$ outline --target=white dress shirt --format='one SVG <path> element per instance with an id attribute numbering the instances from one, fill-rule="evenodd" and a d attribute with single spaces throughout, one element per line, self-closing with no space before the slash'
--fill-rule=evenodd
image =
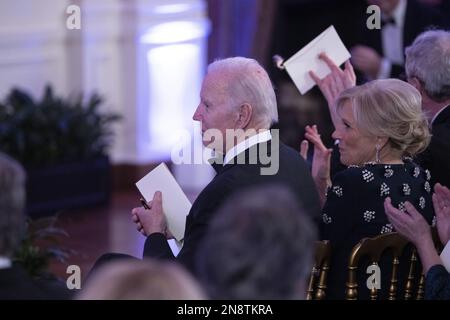
<path id="1" fill-rule="evenodd" d="M 254 145 L 271 140 L 272 139 L 271 135 L 270 130 L 266 129 L 268 130 L 261 131 L 257 134 L 250 137 L 239 143 L 228 151 L 225 156 L 223 164 L 224 166 L 229 162 L 235 157 L 241 153 L 245 151 Z"/>
<path id="2" fill-rule="evenodd" d="M 389 78 L 392 66 L 392 63 L 397 64 L 404 64 L 403 35 L 407 2 L 406 0 L 400 0 L 397 6 L 394 10 L 391 17 L 395 22 L 395 24 L 386 24 L 381 30 L 382 42 L 382 46 L 384 57 L 383 56 L 381 67 L 378 75 L 378 79 L 384 79 Z"/>

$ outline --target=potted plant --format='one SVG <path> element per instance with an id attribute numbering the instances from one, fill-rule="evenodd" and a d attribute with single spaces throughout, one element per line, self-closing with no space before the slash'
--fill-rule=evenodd
<path id="1" fill-rule="evenodd" d="M 73 250 L 62 247 L 60 243 L 62 238 L 68 238 L 69 236 L 65 230 L 57 226 L 58 215 L 47 217 L 43 217 L 36 219 L 27 219 L 24 235 L 19 246 L 14 255 L 13 262 L 21 265 L 28 273 L 33 278 L 51 278 L 54 276 L 49 272 L 49 267 L 51 259 L 55 259 L 60 262 L 65 263 L 67 258 L 75 253 Z"/>
<path id="2" fill-rule="evenodd" d="M 99 112 L 98 108 L 102 101 L 98 95 L 94 94 L 84 104 L 82 96 L 72 99 L 65 99 L 55 96 L 51 87 L 47 86 L 41 101 L 36 101 L 27 93 L 18 89 L 13 89 L 0 106 L 0 150 L 14 157 L 23 164 L 27 172 L 27 213 L 33 217 L 56 213 L 58 210 L 104 203 L 109 199 L 110 179 L 110 164 L 107 154 L 108 148 L 111 144 L 113 135 L 111 125 L 120 118 L 117 114 Z"/>

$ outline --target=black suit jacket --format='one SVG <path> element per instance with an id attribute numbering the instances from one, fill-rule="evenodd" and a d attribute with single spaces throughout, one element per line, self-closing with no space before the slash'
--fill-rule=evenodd
<path id="1" fill-rule="evenodd" d="M 222 203 L 233 193 L 250 186 L 274 183 L 282 184 L 290 188 L 297 197 L 299 202 L 317 222 L 320 215 L 320 206 L 317 193 L 308 167 L 306 163 L 297 151 L 280 143 L 279 154 L 279 171 L 274 175 L 260 175 L 260 169 L 265 166 L 256 158 L 256 164 L 248 164 L 249 157 L 253 154 L 258 154 L 259 148 L 263 147 L 270 151 L 271 141 L 256 145 L 247 150 L 245 156 L 247 164 L 226 164 L 199 195 L 193 204 L 186 221 L 184 245 L 176 259 L 195 274 L 195 260 L 198 247 L 206 233 L 209 224 L 215 213 Z M 169 246 L 163 234 L 155 233 L 147 238 L 144 249 L 144 256 L 160 258 L 174 258 Z"/>
<path id="2" fill-rule="evenodd" d="M 437 182 L 441 183 L 441 184 L 450 188 L 450 106 L 447 106 L 436 118 L 433 123 L 431 131 L 432 135 L 430 144 L 426 150 L 417 157 L 417 160 L 422 167 L 429 170 L 431 173 L 432 186 Z"/>
<path id="3" fill-rule="evenodd" d="M 55 281 L 39 280 L 33 280 L 21 266 L 17 265 L 13 265 L 12 267 L 4 269 L 0 269 L 0 300 L 26 300 L 49 299 L 68 299 L 72 296 L 68 289 L 63 287 L 64 284 Z"/>
<path id="4" fill-rule="evenodd" d="M 407 3 L 403 31 L 403 50 L 410 45 L 411 45 L 417 36 L 431 26 L 438 26 L 442 25 L 442 18 L 438 12 L 418 3 L 416 0 L 408 0 Z M 384 57 L 382 41 L 381 29 L 375 29 L 371 30 L 366 27 L 366 20 L 360 22 L 362 32 L 360 36 L 361 37 L 359 41 L 362 44 L 370 47 L 377 51 L 380 56 Z M 404 74 L 404 65 L 392 64 L 390 77 L 395 78 L 403 78 L 401 74 Z M 368 15 L 364 15 L 365 20 Z"/>

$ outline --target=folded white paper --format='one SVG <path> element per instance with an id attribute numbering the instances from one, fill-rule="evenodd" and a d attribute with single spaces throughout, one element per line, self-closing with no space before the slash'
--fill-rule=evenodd
<path id="1" fill-rule="evenodd" d="M 284 62 L 286 70 L 301 93 L 304 94 L 310 90 L 315 84 L 314 80 L 310 76 L 308 72 L 313 70 L 321 80 L 328 75 L 331 71 L 324 61 L 318 58 L 320 53 L 325 52 L 335 64 L 339 66 L 351 57 L 349 52 L 341 40 L 334 27 L 335 26 L 331 26 L 323 32 L 289 59 Z"/>
<path id="2" fill-rule="evenodd" d="M 166 218 L 168 230 L 169 230 L 176 240 L 180 242 L 184 237 L 186 218 L 191 208 L 191 204 L 172 174 L 163 162 L 154 169 L 135 184 L 147 202 L 153 199 L 154 193 L 157 191 L 161 191 L 162 195 L 162 206 L 163 212 Z"/>

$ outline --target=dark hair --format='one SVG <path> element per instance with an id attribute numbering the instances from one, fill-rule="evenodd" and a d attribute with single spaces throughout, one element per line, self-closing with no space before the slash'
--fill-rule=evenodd
<path id="1" fill-rule="evenodd" d="M 255 188 L 235 194 L 220 208 L 212 222 L 200 249 L 197 262 L 197 269 L 199 276 L 211 298 L 216 299 L 301 299 L 305 298 L 306 279 L 310 272 L 316 234 L 315 226 L 307 215 L 299 206 L 292 193 L 284 187 L 275 185 Z"/>

